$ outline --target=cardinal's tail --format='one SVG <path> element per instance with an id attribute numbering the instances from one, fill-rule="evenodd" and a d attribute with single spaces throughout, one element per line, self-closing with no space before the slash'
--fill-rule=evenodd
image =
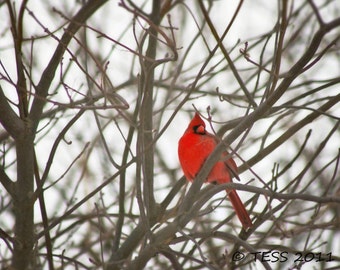
<path id="1" fill-rule="evenodd" d="M 236 190 L 227 190 L 227 193 L 229 198 L 238 217 L 242 224 L 242 226 L 246 229 L 251 227 L 252 226 L 252 222 L 246 209 L 245 208 L 245 207 L 237 193 Z"/>

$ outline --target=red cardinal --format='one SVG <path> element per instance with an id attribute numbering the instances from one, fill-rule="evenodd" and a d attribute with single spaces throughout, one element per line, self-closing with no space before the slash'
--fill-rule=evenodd
<path id="1" fill-rule="evenodd" d="M 207 132 L 205 128 L 205 124 L 197 112 L 191 121 L 183 135 L 179 140 L 178 151 L 179 160 L 184 174 L 189 181 L 193 181 L 203 165 L 204 162 L 214 150 L 219 141 L 216 136 Z M 222 155 L 220 160 L 215 164 L 207 178 L 206 182 L 215 183 L 230 183 L 233 176 L 238 178 L 237 171 L 237 166 L 235 162 L 231 157 L 227 158 L 229 152 L 225 151 Z M 229 198 L 238 217 L 245 229 L 251 227 L 252 223 L 246 209 L 235 190 L 226 190 Z"/>

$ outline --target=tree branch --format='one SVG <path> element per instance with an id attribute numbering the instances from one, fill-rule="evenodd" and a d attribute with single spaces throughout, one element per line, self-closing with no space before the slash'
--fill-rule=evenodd
<path id="1" fill-rule="evenodd" d="M 44 71 L 39 82 L 36 87 L 36 94 L 32 106 L 30 113 L 30 117 L 32 121 L 32 126 L 33 130 L 36 130 L 45 104 L 45 99 L 48 94 L 48 91 L 52 81 L 54 78 L 56 70 L 63 56 L 68 45 L 72 38 L 80 28 L 85 21 L 97 10 L 104 4 L 109 0 L 89 0 L 79 11 L 71 20 L 70 24 L 65 31 L 48 65 Z"/>
<path id="2" fill-rule="evenodd" d="M 23 133 L 25 126 L 23 122 L 17 115 L 13 110 L 7 101 L 7 99 L 5 95 L 4 94 L 3 90 L 0 85 L 0 121 L 3 126 L 10 135 L 12 138 L 16 139 L 19 135 Z"/>
<path id="3" fill-rule="evenodd" d="M 1 165 L 0 167 L 0 182 L 5 188 L 8 193 L 13 197 L 15 194 L 15 192 L 14 187 L 15 189 L 14 183 L 8 176 L 5 172 L 3 167 Z"/>

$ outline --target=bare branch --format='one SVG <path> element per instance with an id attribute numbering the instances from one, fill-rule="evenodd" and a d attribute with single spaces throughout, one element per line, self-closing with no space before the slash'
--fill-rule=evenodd
<path id="1" fill-rule="evenodd" d="M 106 0 L 90 0 L 85 4 L 71 20 L 71 21 L 64 33 L 48 65 L 45 69 L 43 73 L 39 82 L 36 87 L 36 97 L 34 99 L 30 113 L 30 117 L 32 120 L 32 127 L 35 131 L 42 113 L 43 107 L 45 104 L 45 99 L 48 93 L 51 83 L 54 78 L 56 70 L 62 58 L 67 47 L 73 36 L 80 28 L 85 21 L 98 9 L 108 1 Z"/>

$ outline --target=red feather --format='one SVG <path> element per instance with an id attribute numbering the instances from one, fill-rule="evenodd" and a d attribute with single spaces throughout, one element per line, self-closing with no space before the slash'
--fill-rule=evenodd
<path id="1" fill-rule="evenodd" d="M 216 136 L 207 132 L 205 128 L 205 124 L 197 112 L 193 119 L 192 119 L 183 135 L 179 140 L 178 151 L 179 160 L 184 174 L 189 181 L 193 181 L 203 165 L 204 162 L 214 150 L 219 141 Z M 238 178 L 237 170 L 237 166 L 235 162 L 229 155 L 226 150 L 222 155 L 220 160 L 214 166 L 208 176 L 206 182 L 217 183 L 227 183 L 232 181 L 232 177 Z M 236 191 L 227 189 L 226 191 L 236 213 L 244 228 L 248 228 L 252 226 L 251 220 L 245 208 Z"/>

